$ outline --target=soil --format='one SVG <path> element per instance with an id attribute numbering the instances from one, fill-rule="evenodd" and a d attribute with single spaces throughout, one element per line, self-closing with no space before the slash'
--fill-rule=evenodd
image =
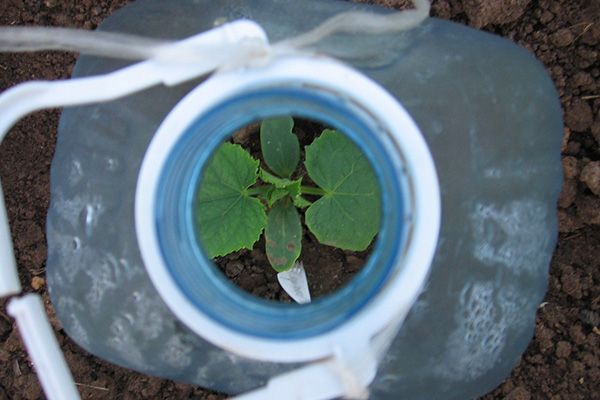
<path id="1" fill-rule="evenodd" d="M 565 139 L 563 149 L 565 180 L 558 208 L 560 237 L 553 257 L 547 295 L 538 312 L 535 336 L 512 374 L 502 385 L 481 399 L 488 400 L 543 400 L 600 399 L 600 103 L 599 80 L 600 0 L 433 0 L 433 15 L 486 30 L 516 42 L 533 52 L 542 62 L 553 79 L 560 95 L 565 117 Z M 0 170 L 22 284 L 26 291 L 40 293 L 83 399 L 182 399 L 221 400 L 228 396 L 195 387 L 140 374 L 111 365 L 88 354 L 73 343 L 62 330 L 49 302 L 44 277 L 46 249 L 44 230 L 46 212 L 49 202 L 49 168 L 55 142 L 59 110 L 51 110 L 36 113 L 18 123 L 10 132 L 0 148 Z M 128 0 L 1 0 L 0 5 L 0 25 L 55 25 L 92 29 L 115 10 L 126 4 Z M 0 305 L 0 399 L 41 399 L 43 394 L 12 319 L 5 313 L 6 299 L 1 299 Z M 41 52 L 33 54 L 0 54 L 0 91 L 17 83 L 34 79 L 63 79 L 70 75 L 75 59 L 73 55 L 60 52 Z M 370 2 L 399 9 L 407 7 L 408 0 L 378 0 Z"/>

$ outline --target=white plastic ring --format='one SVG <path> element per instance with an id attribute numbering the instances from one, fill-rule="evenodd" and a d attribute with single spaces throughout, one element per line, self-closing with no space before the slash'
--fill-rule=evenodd
<path id="1" fill-rule="evenodd" d="M 441 213 L 439 185 L 433 160 L 420 130 L 397 100 L 376 83 L 360 73 L 333 60 L 303 57 L 278 60 L 264 69 L 232 71 L 215 75 L 196 88 L 177 104 L 160 126 L 149 147 L 141 167 L 136 192 L 135 215 L 138 240 L 145 266 L 155 287 L 172 312 L 191 329 L 209 342 L 237 354 L 255 359 L 277 362 L 301 362 L 322 359 L 332 355 L 335 348 L 367 345 L 374 336 L 385 328 L 404 318 L 424 285 L 437 243 Z M 171 275 L 161 253 L 155 221 L 156 200 L 160 176 L 170 153 L 181 136 L 198 117 L 216 104 L 253 89 L 280 84 L 299 84 L 322 88 L 343 95 L 369 112 L 390 134 L 390 139 L 401 153 L 411 184 L 413 227 L 409 244 L 404 255 L 402 271 L 393 275 L 373 300 L 346 322 L 325 333 L 305 338 L 279 340 L 249 335 L 224 326 L 200 311 L 183 293 Z"/>

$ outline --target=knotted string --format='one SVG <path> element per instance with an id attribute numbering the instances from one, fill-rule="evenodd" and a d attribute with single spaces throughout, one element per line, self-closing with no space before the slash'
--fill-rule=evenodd
<path id="1" fill-rule="evenodd" d="M 182 47 L 172 46 L 176 41 L 152 39 L 128 34 L 55 27 L 0 27 L 0 52 L 29 52 L 45 50 L 67 51 L 90 55 L 137 61 L 154 59 L 159 60 L 176 60 L 181 63 L 190 62 L 199 62 L 219 50 L 214 48 Z M 386 14 L 378 14 L 358 11 L 344 12 L 331 17 L 315 28 L 305 33 L 269 45 L 250 40 L 242 45 L 245 51 L 232 51 L 228 60 L 225 61 L 223 67 L 255 64 L 257 60 L 268 60 L 299 52 L 303 52 L 330 36 L 339 33 L 346 33 L 372 35 L 397 32 L 410 29 L 418 25 L 429 15 L 430 5 L 428 0 L 413 0 L 414 9 Z"/>

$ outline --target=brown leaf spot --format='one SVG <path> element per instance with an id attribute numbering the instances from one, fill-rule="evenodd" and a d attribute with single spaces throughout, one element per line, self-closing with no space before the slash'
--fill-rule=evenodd
<path id="1" fill-rule="evenodd" d="M 274 266 L 278 266 L 283 265 L 287 263 L 287 257 L 279 257 L 277 258 L 273 258 L 272 261 L 272 265 Z"/>
<path id="2" fill-rule="evenodd" d="M 269 253 L 268 252 L 267 257 L 271 265 L 275 267 L 278 266 L 283 265 L 287 263 L 287 258 L 284 256 L 275 258 L 275 257 L 273 254 Z"/>
<path id="3" fill-rule="evenodd" d="M 286 247 L 288 251 L 292 252 L 294 251 L 296 247 L 294 243 L 293 242 L 289 242 Z"/>

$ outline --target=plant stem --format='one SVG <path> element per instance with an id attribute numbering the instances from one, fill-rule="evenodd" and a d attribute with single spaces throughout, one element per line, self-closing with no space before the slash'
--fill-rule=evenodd
<path id="1" fill-rule="evenodd" d="M 246 190 L 247 195 L 252 196 L 258 196 L 265 195 L 269 189 L 271 185 L 269 185 L 265 186 L 253 187 Z"/>
<path id="2" fill-rule="evenodd" d="M 300 189 L 301 194 L 317 195 L 322 196 L 326 194 L 326 192 L 323 188 L 305 186 L 301 186 Z"/>

